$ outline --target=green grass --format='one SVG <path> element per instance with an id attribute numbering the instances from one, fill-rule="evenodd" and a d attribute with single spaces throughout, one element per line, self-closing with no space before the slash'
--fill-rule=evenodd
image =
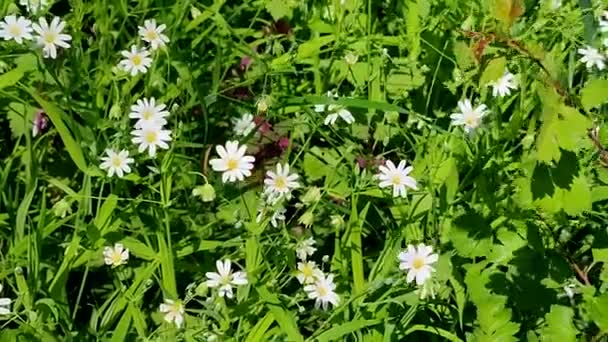
<path id="1" fill-rule="evenodd" d="M 552 8 L 552 1 L 511 0 L 299 1 L 55 0 L 35 15 L 11 0 L 0 3 L 0 15 L 65 20 L 71 47 L 58 50 L 57 59 L 46 58 L 35 42 L 0 41 L 0 283 L 3 287 L 0 297 L 11 299 L 10 312 L 0 315 L 0 341 L 401 341 L 405 340 L 462 341 L 604 341 L 608 335 L 608 229 L 608 156 L 606 70 L 585 67 L 578 49 L 593 46 L 606 55 L 602 2 L 563 0 L 560 8 Z M 131 142 L 135 121 L 128 116 L 137 100 L 152 97 L 166 106 L 171 140 L 152 157 Z M 297 278 L 300 261 L 295 250 L 311 237 L 317 250 L 306 258 L 321 270 L 313 278 L 318 283 L 332 273 L 338 300 L 325 309 L 317 307 Z M 132 76 L 120 69 L 121 51 L 150 46 L 137 33 L 148 18 L 166 26 L 167 46 L 151 52 L 152 63 L 146 72 Z M 256 158 L 250 175 L 241 181 L 224 183 L 211 162 L 228 140 L 247 145 L 246 154 Z M 431 277 L 422 285 L 408 279 L 408 271 L 400 270 L 400 253 L 422 243 L 438 254 Z M 405 159 L 418 188 L 409 188 L 405 197 L 393 197 L 392 187 L 381 188 L 377 176 L 388 160 L 397 164 Z M 217 272 L 216 260 L 231 259 L 233 271 L 246 273 L 247 285 L 233 286 L 234 296 L 229 299 L 208 283 L 207 272 Z M 288 197 L 271 204 L 264 181 L 279 163 L 289 166 L 299 185 Z M 479 126 L 469 135 L 450 118 L 465 98 L 489 109 Z M 106 149 L 127 150 L 134 161 L 125 177 L 110 177 L 101 166 Z M 494 97 L 491 85 L 508 70 L 516 76 L 518 86 L 505 97 Z M 107 266 L 103 255 L 118 242 L 130 251 L 128 261 Z M 161 307 L 173 302 L 184 305 L 183 323 L 168 322 Z M 255 126 L 244 136 L 234 132 L 235 122 L 247 112 L 255 116 Z M 42 111 L 49 124 L 36 136 L 32 135 L 33 120 Z M 352 114 L 353 124 L 343 112 L 331 126 L 324 123 L 327 116 L 342 109 Z M 273 222 L 281 206 L 286 219 Z"/>

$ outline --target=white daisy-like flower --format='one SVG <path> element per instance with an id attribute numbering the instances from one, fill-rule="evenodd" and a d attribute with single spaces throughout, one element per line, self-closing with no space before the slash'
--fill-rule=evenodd
<path id="1" fill-rule="evenodd" d="M 131 112 L 129 115 L 130 118 L 138 120 L 135 125 L 135 129 L 141 129 L 145 125 L 164 126 L 167 122 L 165 118 L 169 115 L 169 111 L 165 110 L 167 105 L 160 103 L 157 104 L 155 98 L 152 97 L 148 99 L 144 98 L 144 99 L 137 100 L 136 104 L 131 106 Z"/>
<path id="2" fill-rule="evenodd" d="M 301 284 L 310 284 L 315 282 L 324 276 L 323 272 L 320 270 L 314 261 L 309 261 L 305 262 L 298 262 L 297 267 L 298 271 L 296 277 Z"/>
<path id="3" fill-rule="evenodd" d="M 144 21 L 144 26 L 138 26 L 138 32 L 142 39 L 150 44 L 152 51 L 164 46 L 169 42 L 169 38 L 161 32 L 165 31 L 166 25 L 164 24 L 157 26 L 155 19 L 150 19 Z"/>
<path id="4" fill-rule="evenodd" d="M 252 156 L 245 155 L 247 147 L 246 145 L 239 146 L 238 141 L 227 141 L 225 147 L 220 145 L 216 146 L 216 151 L 220 158 L 216 158 L 209 160 L 213 170 L 219 172 L 223 172 L 222 176 L 222 180 L 224 183 L 229 182 L 243 181 L 245 177 L 249 177 L 253 168 L 253 164 L 256 159 Z"/>
<path id="5" fill-rule="evenodd" d="M 319 105 L 314 105 L 314 110 L 319 113 L 328 113 L 324 121 L 324 125 L 334 125 L 338 118 L 342 119 L 349 124 L 352 124 L 355 120 L 351 112 L 347 110 L 344 106 L 336 104 L 329 104 L 328 106 L 321 104 L 317 104 Z M 337 92 L 327 91 L 327 97 L 336 99 L 340 97 Z"/>
<path id="6" fill-rule="evenodd" d="M 220 297 L 233 298 L 233 292 L 232 287 L 240 286 L 248 284 L 247 276 L 245 272 L 237 271 L 239 272 L 232 273 L 230 260 L 227 259 L 223 261 L 220 260 L 216 261 L 217 272 L 207 272 L 206 275 L 207 278 L 206 285 L 211 288 L 219 288 L 218 293 Z"/>
<path id="7" fill-rule="evenodd" d="M 408 245 L 406 251 L 402 251 L 398 256 L 400 264 L 399 269 L 408 271 L 406 279 L 408 283 L 416 280 L 417 285 L 422 285 L 430 278 L 435 270 L 431 265 L 438 261 L 438 254 L 432 254 L 433 250 L 431 246 L 427 246 L 423 244 L 419 244 L 418 246 Z"/>
<path id="8" fill-rule="evenodd" d="M 150 56 L 150 52 L 148 50 L 144 49 L 139 50 L 135 45 L 131 45 L 131 50 L 122 50 L 121 55 L 126 58 L 119 62 L 119 66 L 125 71 L 130 73 L 131 76 L 135 76 L 139 73 L 145 74 L 150 66 L 151 66 L 152 60 L 149 56 Z"/>
<path id="9" fill-rule="evenodd" d="M 102 162 L 100 165 L 100 168 L 106 170 L 107 168 L 108 177 L 111 177 L 115 174 L 122 178 L 126 174 L 130 173 L 131 171 L 129 164 L 134 162 L 134 158 L 129 158 L 129 152 L 126 150 L 122 150 L 118 153 L 111 149 L 106 149 L 106 156 L 101 158 Z"/>
<path id="10" fill-rule="evenodd" d="M 43 47 L 43 54 L 45 58 L 49 58 L 55 59 L 57 56 L 57 47 L 66 48 L 70 47 L 69 41 L 73 38 L 70 35 L 62 33 L 66 23 L 58 17 L 54 17 L 49 25 L 45 18 L 41 17 L 38 24 L 34 23 L 31 28 L 38 34 L 37 39 L 38 44 Z"/>
<path id="11" fill-rule="evenodd" d="M 183 304 L 180 300 L 175 301 L 169 299 L 165 299 L 163 304 L 160 304 L 159 311 L 164 314 L 164 320 L 169 323 L 174 323 L 179 329 L 183 325 L 184 319 L 185 308 Z"/>
<path id="12" fill-rule="evenodd" d="M 317 279 L 313 284 L 307 285 L 304 288 L 308 295 L 309 299 L 315 299 L 315 307 L 317 308 L 321 307 L 325 310 L 327 310 L 330 302 L 333 306 L 337 306 L 340 300 L 339 296 L 335 292 L 336 285 L 334 284 L 333 279 L 334 277 L 332 273 L 326 276 L 328 277 L 323 276 Z"/>
<path id="13" fill-rule="evenodd" d="M 487 84 L 493 88 L 492 92 L 494 97 L 499 97 L 497 96 L 503 97 L 511 94 L 511 90 L 517 89 L 517 83 L 514 75 L 508 71 L 505 71 L 504 75 L 500 78 L 494 81 Z"/>
<path id="14" fill-rule="evenodd" d="M 338 118 L 340 118 L 346 122 L 346 123 L 351 124 L 355 122 L 355 119 L 350 111 L 349 111 L 343 106 L 335 104 L 330 104 L 327 109 L 328 114 L 325 119 L 324 122 L 325 125 L 334 125 Z"/>
<path id="15" fill-rule="evenodd" d="M 305 262 L 308 256 L 312 256 L 317 249 L 313 246 L 317 243 L 316 242 L 313 237 L 309 237 L 308 239 L 302 240 L 297 244 L 296 249 L 296 254 L 299 259 Z"/>
<path id="16" fill-rule="evenodd" d="M 271 171 L 267 171 L 265 180 L 264 181 L 265 187 L 264 191 L 268 197 L 270 202 L 276 202 L 278 199 L 283 198 L 290 199 L 292 190 L 297 188 L 301 185 L 297 181 L 299 177 L 297 173 L 290 173 L 290 169 L 289 164 L 285 164 L 277 163 L 276 168 L 276 172 Z"/>
<path id="17" fill-rule="evenodd" d="M 31 21 L 23 17 L 17 17 L 13 15 L 10 15 L 5 17 L 3 22 L 0 22 L 0 36 L 5 40 L 14 40 L 20 44 L 25 40 L 30 40 L 33 38 L 31 32 L 32 32 Z"/>
<path id="18" fill-rule="evenodd" d="M 588 69 L 592 69 L 594 66 L 601 70 L 605 69 L 606 63 L 606 57 L 600 52 L 597 49 L 590 46 L 586 46 L 588 47 L 578 49 L 578 53 L 582 56 L 580 61 L 585 64 Z"/>
<path id="19" fill-rule="evenodd" d="M 113 247 L 107 246 L 104 248 L 103 253 L 105 264 L 110 266 L 115 267 L 126 264 L 129 258 L 129 249 L 125 248 L 121 243 L 116 243 Z"/>
<path id="20" fill-rule="evenodd" d="M 19 0 L 19 4 L 25 7 L 28 12 L 34 15 L 48 6 L 48 0 Z"/>
<path id="21" fill-rule="evenodd" d="M 12 300 L 9 298 L 0 298 L 0 315 L 7 315 L 11 313 L 10 307 Z M 0 292 L 2 292 L 3 287 L 1 283 L 0 286 Z"/>
<path id="22" fill-rule="evenodd" d="M 396 168 L 395 165 L 391 160 L 387 160 L 385 165 L 380 165 L 379 167 L 380 173 L 376 177 L 380 180 L 379 187 L 384 188 L 391 186 L 393 187 L 393 197 L 406 197 L 407 193 L 407 188 L 417 190 L 417 181 L 408 175 L 414 170 L 412 166 L 406 166 L 406 160 L 401 160 Z"/>
<path id="23" fill-rule="evenodd" d="M 240 118 L 233 119 L 233 125 L 234 123 L 233 130 L 237 136 L 246 136 L 250 134 L 256 127 L 254 120 L 254 116 L 250 113 L 246 113 Z"/>
<path id="24" fill-rule="evenodd" d="M 451 114 L 450 117 L 452 120 L 452 125 L 463 125 L 466 133 L 470 133 L 474 131 L 481 124 L 483 117 L 488 113 L 486 105 L 482 104 L 475 108 L 473 108 L 471 101 L 466 99 L 458 102 L 459 112 Z"/>
<path id="25" fill-rule="evenodd" d="M 148 153 L 150 157 L 154 157 L 156 154 L 157 147 L 168 150 L 169 146 L 167 142 L 172 140 L 170 130 L 165 130 L 160 126 L 151 124 L 149 125 L 145 125 L 140 129 L 136 129 L 130 133 L 135 137 L 131 139 L 133 143 L 139 145 L 138 150 L 141 153 L 148 149 Z"/>

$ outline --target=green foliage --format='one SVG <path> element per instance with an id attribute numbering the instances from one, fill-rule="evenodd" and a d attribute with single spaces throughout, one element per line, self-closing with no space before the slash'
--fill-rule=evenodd
<path id="1" fill-rule="evenodd" d="M 57 16 L 66 21 L 64 33 L 71 35 L 69 48 L 58 47 L 57 58 L 47 58 L 35 42 L 0 41 L 0 167 L 0 321 L 0 341 L 337 341 L 447 340 L 452 341 L 599 341 L 608 336 L 608 145 L 606 71 L 584 66 L 578 49 L 590 45 L 605 55 L 603 23 L 592 17 L 607 9 L 589 1 L 552 1 L 490 0 L 478 2 L 451 0 L 367 1 L 354 0 L 300 1 L 199 1 L 55 0 L 33 15 L 21 2 L 9 1 L 0 6 L 1 16 L 18 15 L 33 21 Z M 153 98 L 169 112 L 164 127 L 172 139 L 153 156 L 132 141 L 135 121 L 129 116 L 138 100 Z M 132 76 L 118 65 L 131 47 L 151 48 L 137 31 L 150 18 L 163 25 L 169 42 L 150 53 L 151 63 L 146 72 Z M 247 146 L 244 154 L 255 157 L 250 174 L 235 182 L 226 181 L 215 160 L 228 140 Z M 304 253 L 335 286 L 335 301 L 316 306 L 309 289 L 321 292 L 318 272 L 303 284 L 301 246 L 315 240 L 314 253 Z M 419 261 L 400 254 L 421 244 L 432 247 L 432 272 L 422 285 L 408 275 Z M 274 202 L 268 184 L 279 163 L 298 175 L 298 187 Z M 122 176 L 108 174 L 108 150 L 127 151 L 133 160 Z M 402 196 L 392 186 L 407 179 L 404 174 L 378 179 L 390 162 L 412 168 Z M 222 290 L 209 281 L 218 270 L 215 261 L 226 260 L 244 277 L 220 276 Z M 49 123 L 34 137 L 32 133 L 37 112 Z M 508 73 L 515 75 L 510 88 L 497 89 Z M 476 113 L 463 109 L 468 99 Z"/>

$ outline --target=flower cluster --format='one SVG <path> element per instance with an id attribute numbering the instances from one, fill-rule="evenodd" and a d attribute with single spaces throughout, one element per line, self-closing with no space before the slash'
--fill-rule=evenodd
<path id="1" fill-rule="evenodd" d="M 140 48 L 136 45 L 132 45 L 130 49 L 122 51 L 121 54 L 124 58 L 119 63 L 119 67 L 132 76 L 136 76 L 138 73 L 145 74 L 152 63 L 151 52 L 145 48 Z M 150 45 L 150 49 L 154 51 L 165 46 L 170 40 L 167 36 L 163 34 L 164 30 L 166 29 L 166 25 L 162 24 L 157 26 L 155 19 L 150 19 L 144 21 L 144 26 L 138 26 L 138 32 L 141 39 Z"/>
<path id="2" fill-rule="evenodd" d="M 317 243 L 312 237 L 310 237 L 299 242 L 296 248 L 296 255 L 300 260 L 297 265 L 298 271 L 296 275 L 297 280 L 303 285 L 309 299 L 314 299 L 316 308 L 322 307 L 326 311 L 329 305 L 337 306 L 340 301 L 340 297 L 335 291 L 336 287 L 333 274 L 324 274 L 314 261 L 307 260 L 309 256 L 312 256 L 317 249 L 313 246 Z"/>
<path id="3" fill-rule="evenodd" d="M 38 46 L 42 48 L 44 58 L 57 58 L 58 48 L 69 48 L 72 37 L 68 34 L 63 33 L 66 23 L 58 17 L 54 16 L 49 24 L 45 17 L 40 17 L 37 23 L 33 23 L 28 19 L 22 16 L 9 15 L 4 18 L 0 25 L 0 37 L 7 41 L 13 40 L 19 44 L 22 44 L 30 40 L 35 40 Z"/>

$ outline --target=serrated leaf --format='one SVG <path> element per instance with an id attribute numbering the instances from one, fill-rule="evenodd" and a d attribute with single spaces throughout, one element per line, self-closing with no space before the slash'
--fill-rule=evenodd
<path id="1" fill-rule="evenodd" d="M 552 305 L 549 313 L 545 316 L 546 324 L 542 331 L 542 335 L 541 337 L 542 341 L 553 342 L 563 342 L 576 341 L 577 330 L 573 323 L 574 313 L 572 309 L 568 307 L 557 305 Z"/>
<path id="2" fill-rule="evenodd" d="M 577 215 L 587 211 L 591 211 L 592 201 L 591 192 L 590 187 L 585 178 L 581 177 L 577 177 L 574 181 L 570 190 L 565 193 L 563 199 L 563 207 L 564 211 L 570 215 Z"/>
<path id="3" fill-rule="evenodd" d="M 139 258 L 146 260 L 152 260 L 159 259 L 157 254 L 152 248 L 140 241 L 132 237 L 127 237 L 121 240 L 121 241 L 125 248 L 129 249 L 130 253 Z"/>
<path id="4" fill-rule="evenodd" d="M 455 58 L 458 65 L 462 70 L 466 70 L 475 65 L 476 61 L 475 56 L 472 49 L 465 43 L 461 41 L 456 41 L 453 48 Z"/>
<path id="5" fill-rule="evenodd" d="M 21 103 L 14 102 L 7 105 L 7 117 L 9 120 L 9 124 L 13 137 L 17 138 L 23 136 L 28 131 L 27 128 L 29 125 L 28 120 L 31 115 L 32 108 L 26 105 Z"/>
<path id="6" fill-rule="evenodd" d="M 504 75 L 506 69 L 507 61 L 505 57 L 500 57 L 493 60 L 489 62 L 484 71 L 480 79 L 480 85 L 485 87 L 489 83 L 497 80 Z"/>
<path id="7" fill-rule="evenodd" d="M 266 1 L 265 8 L 271 15 L 275 21 L 285 17 L 290 18 L 292 17 L 294 7 L 298 4 L 292 0 L 270 0 Z"/>
<path id="8" fill-rule="evenodd" d="M 593 79 L 587 83 L 581 92 L 581 102 L 585 110 L 588 111 L 592 109 L 608 102 L 608 80 L 598 79 Z"/>
<path id="9" fill-rule="evenodd" d="M 608 293 L 604 293 L 603 295 L 596 297 L 591 297 L 586 299 L 585 305 L 590 317 L 598 326 L 602 332 L 608 332 Z"/>

